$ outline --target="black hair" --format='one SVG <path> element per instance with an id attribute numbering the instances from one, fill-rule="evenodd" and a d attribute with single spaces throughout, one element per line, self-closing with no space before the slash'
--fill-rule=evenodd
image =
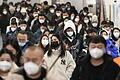
<path id="1" fill-rule="evenodd" d="M 49 42 L 48 44 L 45 48 L 42 43 L 42 39 L 44 36 L 48 37 L 49 40 L 49 37 L 47 35 L 43 34 L 40 39 L 39 46 L 40 47 L 44 50 L 45 53 L 47 51 L 49 47 Z"/>
<path id="2" fill-rule="evenodd" d="M 48 2 L 46 1 L 42 2 L 45 4 L 43 5 L 48 5 Z"/>
<path id="3" fill-rule="evenodd" d="M 103 43 L 105 46 L 106 48 L 106 41 L 102 36 L 98 35 L 97 36 L 93 36 L 90 38 L 88 42 L 88 47 L 90 43 L 97 43 L 95 44 L 99 43 Z"/>
<path id="4" fill-rule="evenodd" d="M 51 36 L 51 40 L 53 36 L 57 37 L 57 39 L 61 42 L 59 43 L 61 47 L 61 51 L 59 56 L 62 57 L 66 56 L 65 55 L 65 48 L 60 36 L 58 34 L 54 34 Z M 49 48 L 47 55 L 50 57 L 52 54 L 52 49 L 50 45 Z"/>
<path id="5" fill-rule="evenodd" d="M 84 7 L 83 10 L 83 11 L 88 12 L 89 8 L 88 10 L 88 7 Z"/>
<path id="6" fill-rule="evenodd" d="M 26 24 L 28 23 L 24 20 L 20 20 L 19 25 L 22 24 Z"/>
<path id="7" fill-rule="evenodd" d="M 94 32 L 97 33 L 97 30 L 94 28 L 90 28 L 87 30 L 87 34 Z"/>
<path id="8" fill-rule="evenodd" d="M 104 31 L 105 32 L 108 34 L 105 30 L 101 30 L 99 34 L 101 35 Z"/>
<path id="9" fill-rule="evenodd" d="M 9 50 L 5 48 L 2 48 L 0 51 L 0 56 L 2 56 L 4 54 L 9 54 L 12 60 L 13 61 L 14 61 L 14 57 L 12 52 Z"/>
<path id="10" fill-rule="evenodd" d="M 17 40 L 15 39 L 10 39 L 8 37 L 6 41 L 3 45 L 4 49 L 7 45 L 11 45 L 17 52 L 20 52 L 20 48 Z"/>
<path id="11" fill-rule="evenodd" d="M 48 9 L 52 8 L 56 8 L 52 5 L 48 7 L 50 8 Z"/>
<path id="12" fill-rule="evenodd" d="M 20 31 L 19 32 L 18 30 L 17 35 L 20 33 L 21 34 L 27 34 L 27 32 L 22 30 Z"/>
<path id="13" fill-rule="evenodd" d="M 13 22 L 12 20 L 11 25 L 16 25 L 17 27 L 17 22 Z"/>

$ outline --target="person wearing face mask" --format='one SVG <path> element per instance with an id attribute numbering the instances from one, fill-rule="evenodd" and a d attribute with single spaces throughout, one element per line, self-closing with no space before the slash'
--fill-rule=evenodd
<path id="1" fill-rule="evenodd" d="M 33 45 L 33 43 L 31 43 L 28 39 L 28 34 L 24 31 L 19 31 L 16 36 L 17 38 L 18 43 L 21 50 L 23 52 L 27 49 L 25 48 L 29 48 L 28 47 Z"/>
<path id="2" fill-rule="evenodd" d="M 44 52 L 46 53 L 48 51 L 49 47 L 49 37 L 46 35 L 42 35 L 41 39 L 40 40 L 39 45 L 42 49 L 43 47 Z"/>
<path id="3" fill-rule="evenodd" d="M 10 38 L 11 39 L 15 39 L 16 38 L 16 34 L 18 31 L 17 30 L 18 26 L 17 28 L 17 23 L 13 21 L 11 22 L 10 31 L 7 32 L 5 36 L 5 39 Z"/>
<path id="4" fill-rule="evenodd" d="M 59 35 L 54 35 L 54 33 L 51 37 L 51 41 L 50 46 L 48 52 L 46 52 L 45 56 L 44 54 L 44 59 L 46 63 L 47 67 L 47 72 L 48 70 L 47 76 L 47 80 L 69 80 L 72 74 L 72 72 L 73 72 L 76 65 L 74 60 L 73 59 L 72 54 L 71 56 L 70 52 L 65 50 L 64 45 L 62 42 L 62 40 L 61 40 Z"/>
<path id="5" fill-rule="evenodd" d="M 90 22 L 89 16 L 85 16 L 82 21 L 82 25 L 85 30 L 87 30 L 92 27 L 91 20 Z"/>
<path id="6" fill-rule="evenodd" d="M 49 7 L 49 11 L 46 16 L 49 21 L 51 21 L 55 16 L 55 7 L 53 5 Z"/>
<path id="7" fill-rule="evenodd" d="M 0 7 L 0 15 L 1 13 L 0 19 L 0 23 L 1 35 L 3 39 L 5 38 L 6 30 L 7 26 L 9 26 L 9 22 L 10 16 L 9 18 L 8 8 L 4 6 L 6 5 L 3 6 L 2 4 Z"/>
<path id="8" fill-rule="evenodd" d="M 70 51 L 70 52 L 72 55 L 75 61 L 76 61 L 78 55 L 80 55 L 80 53 L 83 47 L 83 38 L 77 34 L 75 25 L 72 20 L 69 20 L 65 22 L 64 30 L 59 34 L 61 37 L 64 43 L 67 50 Z"/>
<path id="9" fill-rule="evenodd" d="M 4 48 L 0 50 L 0 80 L 7 80 L 5 79 L 13 73 L 11 72 L 13 72 L 17 69 L 18 69 L 17 65 L 14 63 L 14 59 L 13 54 L 12 52 L 5 48 Z"/>
<path id="10" fill-rule="evenodd" d="M 88 53 L 84 58 L 84 59 L 79 62 L 76 68 L 73 73 L 73 75 L 71 79 L 72 80 L 116 80 L 116 78 L 117 78 L 120 71 L 120 69 L 118 65 L 114 62 L 113 63 L 112 57 L 106 54 L 106 43 L 105 39 L 101 36 L 94 36 L 94 38 L 93 36 L 89 42 L 88 47 L 89 45 L 88 50 L 89 52 Z"/>
<path id="11" fill-rule="evenodd" d="M 45 26 L 47 25 L 41 25 L 39 29 L 34 33 L 35 43 L 38 44 L 40 40 L 41 37 L 46 30 L 47 30 L 49 29 Z"/>
<path id="12" fill-rule="evenodd" d="M 58 25 L 60 25 L 60 24 L 62 21 L 62 10 L 59 8 L 58 7 L 55 11 L 55 20 Z"/>
<path id="13" fill-rule="evenodd" d="M 10 5 L 9 7 L 9 11 L 10 17 L 16 16 L 15 15 L 15 6 L 14 5 Z"/>
<path id="14" fill-rule="evenodd" d="M 118 48 L 120 53 L 120 29 L 118 28 L 113 28 L 111 32 L 111 37 L 115 42 L 115 44 Z M 120 54 L 119 53 L 119 55 L 120 55 Z"/>
<path id="15" fill-rule="evenodd" d="M 21 76 L 25 79 L 23 80 L 45 80 L 47 71 L 46 70 L 46 66 L 43 59 L 44 55 L 44 52 L 42 48 L 34 46 L 30 46 L 32 47 L 28 47 L 25 51 L 23 56 L 23 60 L 24 64 L 23 67 L 22 67 L 13 73 L 14 75 L 15 73 L 17 78 L 17 75 Z M 16 76 L 10 76 L 12 77 L 8 77 L 13 80 L 12 78 Z"/>
<path id="16" fill-rule="evenodd" d="M 89 12 L 89 11 L 88 7 L 84 7 L 83 10 L 80 11 L 80 17 L 81 19 L 85 17 L 86 16 L 88 16 Z"/>
<path id="17" fill-rule="evenodd" d="M 43 14 L 45 13 L 40 13 L 39 15 L 38 13 L 38 18 L 34 23 L 32 27 L 31 25 L 31 29 L 34 34 L 40 27 L 39 26 L 43 25 L 47 25 L 48 24 L 48 20 L 47 20 L 45 15 Z"/>
<path id="18" fill-rule="evenodd" d="M 27 24 L 28 23 L 24 20 L 20 20 L 22 21 L 19 21 L 19 28 L 16 30 L 21 31 L 25 31 L 26 32 L 28 36 L 28 40 L 33 43 L 35 43 L 35 40 L 34 35 Z"/>
<path id="19" fill-rule="evenodd" d="M 100 30 L 100 35 L 103 36 L 103 37 L 106 41 L 107 46 L 106 44 L 107 54 L 111 55 L 113 58 L 119 57 L 118 56 L 119 51 L 118 48 L 115 44 L 115 42 L 110 36 L 107 32 L 108 31 L 103 30 L 101 32 Z"/>

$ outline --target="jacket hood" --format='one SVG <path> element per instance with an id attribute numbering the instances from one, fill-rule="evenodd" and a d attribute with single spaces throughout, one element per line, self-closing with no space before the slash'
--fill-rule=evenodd
<path id="1" fill-rule="evenodd" d="M 72 28 L 76 36 L 76 29 L 75 25 L 72 20 L 69 20 L 65 22 L 64 31 L 69 28 Z"/>

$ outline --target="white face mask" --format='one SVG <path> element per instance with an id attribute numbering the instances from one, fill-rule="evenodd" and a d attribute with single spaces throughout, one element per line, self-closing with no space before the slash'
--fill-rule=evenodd
<path id="1" fill-rule="evenodd" d="M 90 52 L 91 57 L 95 59 L 99 59 L 100 58 L 104 55 L 105 51 L 104 49 L 94 48 L 95 49 L 91 49 Z"/>
<path id="2" fill-rule="evenodd" d="M 79 18 L 75 18 L 75 22 L 78 22 L 79 20 Z"/>
<path id="3" fill-rule="evenodd" d="M 45 20 L 40 19 L 39 21 L 40 23 L 44 23 Z"/>
<path id="4" fill-rule="evenodd" d="M 71 16 L 71 20 L 75 19 L 74 18 L 74 16 Z"/>
<path id="5" fill-rule="evenodd" d="M 24 42 L 18 42 L 19 46 L 23 46 L 27 43 L 26 42 L 22 43 Z"/>
<path id="6" fill-rule="evenodd" d="M 85 21 L 83 22 L 87 24 L 89 21 L 90 20 L 83 20 Z"/>
<path id="7" fill-rule="evenodd" d="M 3 15 L 4 13 L 6 16 L 7 12 L 8 11 L 3 11 Z"/>
<path id="8" fill-rule="evenodd" d="M 52 9 L 50 11 L 51 13 L 55 13 L 53 12 L 56 10 Z"/>
<path id="9" fill-rule="evenodd" d="M 85 12 L 82 14 L 87 15 L 87 13 Z"/>
<path id="10" fill-rule="evenodd" d="M 119 32 L 115 32 L 117 33 L 113 33 L 113 34 L 115 38 L 119 38 L 120 34 Z"/>
<path id="11" fill-rule="evenodd" d="M 49 43 L 49 41 L 47 40 L 42 40 L 42 44 L 45 48 Z"/>
<path id="12" fill-rule="evenodd" d="M 57 16 L 61 16 L 61 13 L 56 13 Z"/>
<path id="13" fill-rule="evenodd" d="M 105 40 L 109 39 L 109 36 L 103 35 L 103 37 Z"/>
<path id="14" fill-rule="evenodd" d="M 21 30 L 25 31 L 26 29 L 27 28 L 23 26 L 19 27 L 21 28 Z"/>
<path id="15" fill-rule="evenodd" d="M 71 32 L 67 32 L 68 36 L 71 36 L 69 37 L 73 36 L 73 31 L 69 31 Z"/>
<path id="16" fill-rule="evenodd" d="M 92 23 L 93 27 L 97 27 L 98 23 Z"/>
<path id="17" fill-rule="evenodd" d="M 17 29 L 13 27 L 12 29 L 11 27 L 11 31 L 13 31 L 13 32 Z"/>
<path id="18" fill-rule="evenodd" d="M 26 73 L 29 75 L 33 75 L 39 72 L 40 68 L 38 65 L 32 62 L 28 62 L 24 64 L 24 68 Z"/>
<path id="19" fill-rule="evenodd" d="M 46 29 L 41 29 L 42 34 L 45 30 Z"/>
<path id="20" fill-rule="evenodd" d="M 19 12 L 20 10 L 20 8 L 17 8 L 16 11 Z"/>
<path id="21" fill-rule="evenodd" d="M 0 70 L 5 71 L 7 71 L 11 69 L 12 65 L 10 62 L 6 61 L 0 61 Z"/>

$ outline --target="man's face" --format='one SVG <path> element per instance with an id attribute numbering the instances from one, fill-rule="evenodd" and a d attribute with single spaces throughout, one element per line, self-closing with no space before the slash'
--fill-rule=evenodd
<path id="1" fill-rule="evenodd" d="M 29 50 L 26 50 L 23 57 L 24 57 L 24 63 L 30 62 L 30 61 L 38 65 L 41 65 L 42 63 L 43 56 L 43 52 L 40 50 L 39 49 L 33 50 L 27 49 Z"/>
<path id="2" fill-rule="evenodd" d="M 25 43 L 23 42 L 27 42 L 27 34 L 24 34 L 18 33 L 17 38 L 18 42 Z"/>

